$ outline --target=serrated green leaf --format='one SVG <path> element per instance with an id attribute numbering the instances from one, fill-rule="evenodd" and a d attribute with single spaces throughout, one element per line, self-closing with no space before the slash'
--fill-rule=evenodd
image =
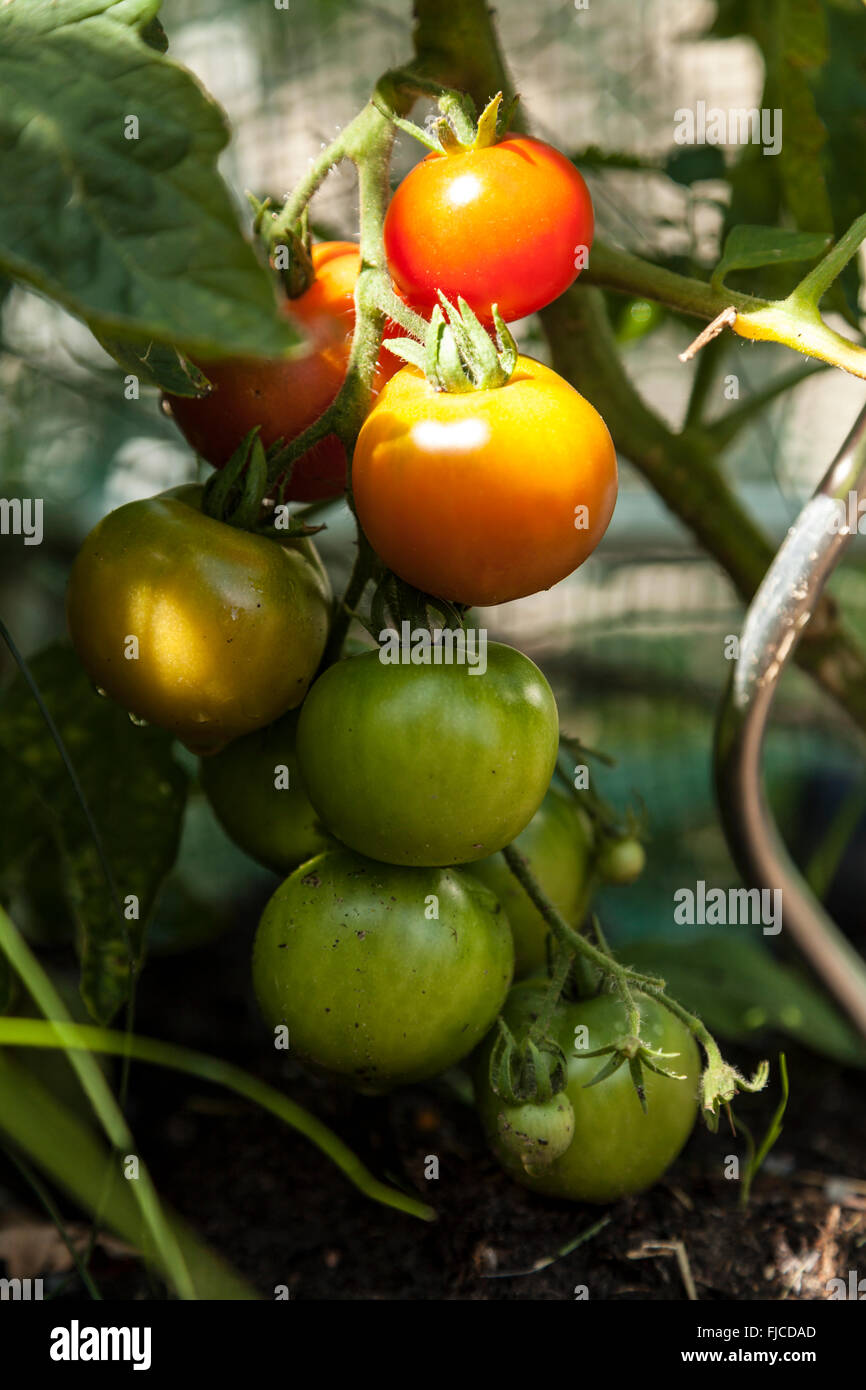
<path id="1" fill-rule="evenodd" d="M 711 1031 L 735 1041 L 752 1039 L 766 1030 L 779 1031 L 797 1038 L 803 1045 L 843 1063 L 866 1066 L 866 1045 L 841 1013 L 813 984 L 790 967 L 779 963 L 767 950 L 742 936 L 709 934 L 696 941 L 643 941 L 630 944 L 621 952 L 624 963 L 664 976 L 667 994 L 700 1016 Z"/>
<path id="2" fill-rule="evenodd" d="M 89 1010 L 100 1022 L 109 1020 L 127 997 L 131 961 L 139 959 L 145 926 L 162 881 L 176 857 L 189 778 L 172 757 L 172 737 L 158 729 L 136 727 L 114 703 L 95 694 L 72 650 L 53 646 L 34 659 L 29 667 L 68 751 L 103 844 L 116 891 L 114 898 L 92 835 L 70 779 L 30 689 L 19 676 L 0 699 L 0 746 L 16 772 L 4 808 L 4 821 L 32 819 L 34 795 L 41 807 L 42 823 L 50 826 L 61 858 L 64 888 L 76 925 L 82 972 L 81 990 Z M 138 917 L 125 915 L 136 899 Z"/>
<path id="3" fill-rule="evenodd" d="M 187 71 L 153 50 L 130 25 L 145 25 L 159 7 L 150 0 L 110 5 L 103 0 L 7 0 L 0 8 L 0 181 L 11 194 L 0 205 L 0 268 L 55 300 L 107 337 L 171 343 L 194 355 L 278 355 L 299 342 L 299 334 L 277 310 L 273 283 L 241 232 L 232 198 L 216 167 L 229 135 L 223 114 Z M 133 116 L 138 123 L 137 138 L 129 138 Z"/>
<path id="4" fill-rule="evenodd" d="M 831 233 L 800 232 L 782 228 L 745 225 L 734 227 L 726 238 L 722 256 L 713 273 L 711 281 L 714 288 L 720 288 L 728 274 L 735 270 L 750 269 L 785 263 L 810 262 L 821 256 L 828 247 L 832 238 Z"/>

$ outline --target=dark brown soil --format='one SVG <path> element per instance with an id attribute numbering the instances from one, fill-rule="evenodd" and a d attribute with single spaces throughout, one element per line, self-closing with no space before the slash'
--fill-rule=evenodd
<path id="1" fill-rule="evenodd" d="M 277 1284 L 288 1284 L 293 1297 L 325 1299 L 572 1299 L 581 1284 L 593 1299 L 684 1299 L 690 1276 L 699 1299 L 827 1299 L 827 1281 L 866 1265 L 866 1076 L 787 1048 L 792 1095 L 781 1138 L 755 1185 L 747 1212 L 738 1210 L 739 1183 L 724 1178 L 726 1155 L 744 1153 L 743 1139 L 732 1137 L 726 1119 L 715 1136 L 699 1128 L 666 1181 L 641 1197 L 602 1209 L 539 1198 L 508 1181 L 487 1155 L 474 1112 L 450 1087 L 418 1087 L 371 1101 L 309 1076 L 268 1047 L 248 995 L 244 943 L 236 938 L 209 956 L 207 987 L 201 991 L 205 955 L 153 964 L 138 1026 L 144 1031 L 170 1028 L 180 1041 L 236 1059 L 273 1081 L 331 1125 L 380 1176 L 390 1178 L 435 1206 L 439 1219 L 429 1226 L 363 1198 L 309 1143 L 270 1117 L 214 1091 L 189 1087 L 182 1078 L 138 1077 L 141 1110 L 135 1132 L 148 1135 L 148 1150 L 160 1188 L 267 1297 Z M 763 1135 L 778 1099 L 778 1092 L 740 1101 L 738 1112 L 757 1136 Z M 607 1224 L 583 1246 L 556 1260 L 557 1252 L 607 1216 Z M 220 1003 L 221 1025 L 214 1031 L 212 1010 L 190 1009 L 195 999 Z M 439 1180 L 423 1178 L 427 1155 L 439 1157 Z M 757 1057 L 728 1049 L 730 1059 L 750 1071 Z M 859 1179 L 852 1189 L 832 1180 Z"/>

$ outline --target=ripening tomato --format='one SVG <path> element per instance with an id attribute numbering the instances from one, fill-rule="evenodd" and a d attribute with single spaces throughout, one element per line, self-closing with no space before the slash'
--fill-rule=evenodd
<path id="1" fill-rule="evenodd" d="M 614 445 L 599 413 L 551 368 L 521 356 L 511 379 L 501 387 L 457 393 L 435 390 L 416 366 L 406 366 L 387 383 L 362 428 L 355 450 L 352 474 L 354 497 L 362 527 L 385 564 L 407 582 L 430 594 L 469 605 L 494 605 L 546 589 L 574 571 L 596 547 L 611 520 L 617 493 L 617 466 Z"/>
<path id="2" fill-rule="evenodd" d="M 246 434 L 258 424 L 265 449 L 281 438 L 288 444 L 314 422 L 333 401 L 345 377 L 355 320 L 353 293 L 360 265 L 359 247 L 349 242 L 326 242 L 312 246 L 311 254 L 316 277 L 309 289 L 295 300 L 285 300 L 285 314 L 298 320 L 309 341 L 299 356 L 266 360 L 236 359 L 197 363 L 215 388 L 206 398 L 167 396 L 173 418 L 192 447 L 213 467 L 223 467 Z M 346 460 L 344 447 L 334 435 L 319 442 L 295 462 L 286 500 L 313 500 L 340 495 L 346 484 Z M 374 379 L 374 395 L 402 363 L 383 348 Z M 395 336 L 403 331 L 390 324 L 385 332 Z"/>
<path id="3" fill-rule="evenodd" d="M 536 812 L 549 784 L 558 749 L 558 718 L 554 696 L 544 676 L 527 656 L 505 645 L 489 643 L 484 672 L 461 665 L 383 664 L 378 651 L 336 662 L 319 677 L 302 706 L 296 748 L 308 796 L 327 828 L 352 849 L 386 863 L 422 866 L 467 863 L 497 851 L 519 834 Z"/>
<path id="4" fill-rule="evenodd" d="M 131 502 L 110 513 L 88 534 L 73 564 L 67 591 L 67 621 L 75 650 L 91 681 L 136 716 L 170 730 L 195 752 L 214 752 L 232 739 L 268 724 L 302 701 L 323 653 L 329 625 L 331 595 L 328 580 L 314 547 L 307 538 L 278 542 L 211 519 L 200 511 L 203 488 L 188 485 L 147 500 Z"/>
<path id="5" fill-rule="evenodd" d="M 286 1025 L 291 1053 L 314 1065 L 348 1077 L 365 1088 L 379 1090 L 439 1074 L 468 1054 L 491 1027 L 508 990 L 513 966 L 513 948 L 505 915 L 493 894 L 475 879 L 454 869 L 396 867 L 378 863 L 341 848 L 321 854 L 298 868 L 277 890 L 264 910 L 255 939 L 252 981 L 263 1016 L 271 1027 Z"/>
<path id="6" fill-rule="evenodd" d="M 627 1064 L 596 1085 L 588 1085 L 606 1063 L 607 1056 L 583 1057 L 582 1052 L 606 1046 L 629 1031 L 623 1002 L 609 994 L 574 1002 L 559 1001 L 548 1032 L 564 1051 L 568 1065 L 565 1095 L 571 1103 L 574 1119 L 573 1136 L 566 1150 L 548 1164 L 528 1169 L 519 1150 L 504 1140 L 500 1118 L 504 1105 L 489 1085 L 488 1065 L 495 1034 L 491 1035 L 479 1053 L 475 1073 L 477 1106 L 490 1146 L 504 1169 L 524 1185 L 547 1195 L 594 1203 L 608 1202 L 644 1190 L 658 1180 L 677 1157 L 692 1130 L 697 1114 L 700 1059 L 694 1037 L 684 1024 L 655 1000 L 639 995 L 642 1039 L 654 1049 L 679 1054 L 662 1064 L 685 1078 L 678 1080 L 643 1069 L 647 1113 L 642 1110 Z M 546 982 L 531 978 L 512 988 L 502 1014 L 517 1039 L 525 1037 L 543 1006 Z"/>
<path id="7" fill-rule="evenodd" d="M 586 262 L 594 227 L 592 200 L 582 176 L 566 157 L 546 142 L 511 133 L 497 143 L 481 149 L 429 154 L 408 174 L 394 193 L 384 224 L 386 256 L 396 288 L 411 306 L 426 316 L 437 303 L 438 289 L 454 304 L 461 295 L 483 322 L 490 322 L 494 303 L 505 321 L 513 321 L 541 309 L 568 288 Z"/>

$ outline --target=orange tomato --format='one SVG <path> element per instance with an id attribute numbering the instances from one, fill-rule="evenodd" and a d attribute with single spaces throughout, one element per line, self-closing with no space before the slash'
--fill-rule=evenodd
<path id="1" fill-rule="evenodd" d="M 462 393 L 437 392 L 416 367 L 406 366 L 383 388 L 358 437 L 352 471 L 354 499 L 362 527 L 383 562 L 405 581 L 430 594 L 469 605 L 494 605 L 548 588 L 575 570 L 595 548 L 610 522 L 618 490 L 614 444 L 599 413 L 572 387 L 547 366 L 520 356 L 513 376 L 503 387 Z"/>
<path id="2" fill-rule="evenodd" d="M 350 242 L 326 242 L 313 246 L 311 253 L 316 279 L 302 296 L 285 302 L 285 314 L 297 320 L 309 339 L 305 351 L 298 357 L 260 360 L 236 358 L 198 364 L 215 388 L 208 396 L 196 398 L 167 395 L 171 413 L 190 445 L 210 464 L 222 468 L 242 439 L 257 424 L 266 449 L 280 438 L 288 444 L 312 424 L 333 401 L 346 375 L 355 321 L 354 290 L 360 265 L 359 247 Z M 335 436 L 328 436 L 296 460 L 286 495 L 289 500 L 314 500 L 339 495 L 345 487 L 346 463 L 344 447 Z M 401 362 L 383 349 L 373 384 L 374 394 L 400 368 Z M 389 325 L 391 337 L 403 331 Z"/>

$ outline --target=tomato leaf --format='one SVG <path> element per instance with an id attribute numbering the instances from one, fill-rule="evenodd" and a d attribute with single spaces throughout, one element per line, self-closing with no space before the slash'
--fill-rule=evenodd
<path id="1" fill-rule="evenodd" d="M 175 345 L 193 354 L 271 356 L 289 349 L 300 337 L 277 310 L 273 284 L 242 233 L 232 198 L 217 169 L 217 158 L 229 139 L 224 115 L 187 71 L 164 57 L 135 31 L 149 22 L 158 7 L 152 0 L 7 0 L 0 8 L 0 179 L 10 194 L 0 206 L 0 269 L 54 299 L 106 337 L 138 340 L 144 351 L 152 340 Z"/>
<path id="2" fill-rule="evenodd" d="M 813 261 L 824 253 L 832 240 L 831 234 L 793 231 L 789 229 L 745 225 L 734 227 L 726 238 L 722 256 L 710 279 L 714 289 L 720 289 L 727 275 L 734 270 L 750 269 L 785 263 Z"/>
<path id="3" fill-rule="evenodd" d="M 170 346 L 154 342 L 145 345 L 111 338 L 95 333 L 100 345 L 122 368 L 145 384 L 179 396 L 200 397 L 208 394 L 210 387 L 209 379 L 192 362 Z"/>
<path id="4" fill-rule="evenodd" d="M 81 965 L 81 993 L 93 1018 L 107 1022 L 127 997 L 131 961 L 138 962 L 145 926 L 164 877 L 176 857 L 189 778 L 173 758 L 171 736 L 157 729 L 135 727 L 121 708 L 94 692 L 72 651 L 53 646 L 32 660 L 30 670 L 70 756 L 104 848 L 115 891 L 109 886 L 94 839 L 71 780 L 30 689 L 19 675 L 0 700 L 0 742 L 8 775 L 0 781 L 3 793 L 3 831 L 19 820 L 32 828 L 35 823 L 49 829 L 61 862 L 63 889 L 75 921 Z"/>
<path id="5" fill-rule="evenodd" d="M 780 1031 L 798 1039 L 803 1045 L 843 1063 L 866 1066 L 866 1046 L 845 1018 L 819 990 L 797 971 L 776 961 L 765 948 L 734 934 L 709 934 L 696 941 L 646 940 L 628 944 L 619 953 L 626 964 L 664 976 L 667 993 L 700 1016 L 711 1031 L 733 1040 L 750 1040 L 766 1030 Z"/>

